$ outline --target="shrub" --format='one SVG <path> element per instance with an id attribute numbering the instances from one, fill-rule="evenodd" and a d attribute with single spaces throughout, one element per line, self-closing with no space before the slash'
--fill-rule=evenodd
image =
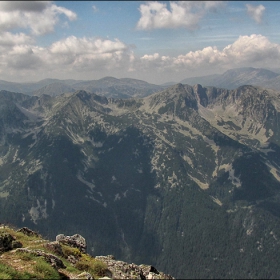
<path id="1" fill-rule="evenodd" d="M 81 257 L 81 253 L 79 249 L 77 248 L 70 247 L 62 244 L 60 244 L 62 249 L 63 254 L 66 258 L 70 255 L 72 255 L 76 257 Z"/>
<path id="2" fill-rule="evenodd" d="M 100 261 L 95 261 L 93 266 L 90 271 L 93 274 L 99 276 L 105 276 L 107 271 L 108 271 L 107 265 L 104 263 Z"/>
<path id="3" fill-rule="evenodd" d="M 75 267 L 80 270 L 86 271 L 93 275 L 98 276 L 105 276 L 108 269 L 106 264 L 100 261 L 93 258 L 90 260 L 86 259 L 82 259 L 76 263 Z"/>

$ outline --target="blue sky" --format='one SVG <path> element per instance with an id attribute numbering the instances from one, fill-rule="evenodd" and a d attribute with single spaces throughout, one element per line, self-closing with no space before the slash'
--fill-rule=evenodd
<path id="1" fill-rule="evenodd" d="M 58 1 L 6 2 L 2 1 L 0 5 L 0 71 L 2 80 L 15 81 L 35 81 L 46 78 L 73 79 L 97 79 L 107 76 L 136 78 L 159 84 L 171 81 L 179 81 L 188 77 L 222 73 L 230 68 L 247 67 L 279 68 L 280 56 L 280 2 L 275 1 L 155 1 Z"/>

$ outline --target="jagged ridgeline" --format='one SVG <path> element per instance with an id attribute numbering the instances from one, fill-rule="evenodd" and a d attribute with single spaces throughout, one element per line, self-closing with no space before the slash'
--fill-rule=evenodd
<path id="1" fill-rule="evenodd" d="M 88 252 L 94 255 L 114 255 L 117 259 L 137 263 L 148 263 L 179 278 L 279 278 L 280 243 L 280 141 L 279 130 L 280 92 L 251 86 L 242 86 L 233 90 L 179 84 L 141 99 L 113 99 L 82 91 L 51 97 L 47 95 L 35 96 L 0 91 L 0 221 L 33 228 L 51 239 L 61 232 L 72 234 L 79 233 L 87 239 Z"/>

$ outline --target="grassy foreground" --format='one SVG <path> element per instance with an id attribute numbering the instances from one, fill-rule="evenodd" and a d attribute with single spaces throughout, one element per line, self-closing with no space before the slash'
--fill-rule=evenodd
<path id="1" fill-rule="evenodd" d="M 60 250 L 55 250 L 48 244 L 54 243 L 44 239 L 39 235 L 28 235 L 18 231 L 11 226 L 0 226 L 0 279 L 88 279 L 90 274 L 94 280 L 106 276 L 108 271 L 107 265 L 101 261 L 96 259 L 88 254 L 80 252 L 78 248 L 71 247 L 66 244 L 58 244 Z M 12 248 L 9 250 L 5 251 L 2 246 L 11 235 L 13 239 L 13 242 L 17 242 L 17 248 Z M 58 267 L 47 258 L 45 256 L 50 256 L 50 255 L 62 262 L 62 267 Z M 43 256 L 37 256 L 39 251 Z"/>

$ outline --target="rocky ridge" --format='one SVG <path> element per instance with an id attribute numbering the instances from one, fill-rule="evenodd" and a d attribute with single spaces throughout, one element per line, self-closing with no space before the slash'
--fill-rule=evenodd
<path id="1" fill-rule="evenodd" d="M 17 275 L 17 279 L 21 279 L 28 275 L 32 278 L 36 276 L 47 278 L 51 276 L 56 276 L 53 279 L 139 279 L 143 280 L 148 279 L 174 279 L 173 277 L 158 271 L 155 267 L 147 265 L 141 265 L 131 264 L 117 260 L 112 255 L 104 256 L 95 256 L 95 258 L 86 253 L 86 241 L 81 235 L 77 234 L 70 236 L 66 236 L 62 234 L 57 236 L 56 241 L 52 242 L 43 239 L 37 232 L 33 231 L 26 227 L 16 230 L 12 227 L 2 225 L 0 228 L 0 279 Z M 38 269 L 36 266 L 37 260 L 44 261 L 49 270 L 53 270 L 53 274 L 48 273 L 37 275 Z M 30 265 L 30 260 L 34 261 Z M 24 269 L 26 266 L 26 272 Z"/>

